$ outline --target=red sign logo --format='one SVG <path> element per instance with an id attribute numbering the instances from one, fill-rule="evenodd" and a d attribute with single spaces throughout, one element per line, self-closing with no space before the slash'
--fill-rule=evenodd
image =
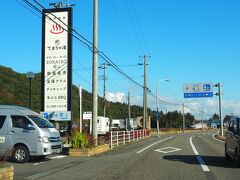
<path id="1" fill-rule="evenodd" d="M 64 29 L 58 24 L 53 24 L 52 27 L 53 28 L 49 31 L 53 34 L 60 34 L 64 32 Z"/>

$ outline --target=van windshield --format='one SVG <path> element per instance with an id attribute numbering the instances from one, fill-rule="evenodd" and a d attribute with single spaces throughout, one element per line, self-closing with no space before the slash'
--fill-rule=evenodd
<path id="1" fill-rule="evenodd" d="M 54 125 L 47 120 L 39 116 L 35 116 L 29 115 L 31 116 L 27 116 L 32 119 L 36 125 L 40 128 L 54 128 Z"/>

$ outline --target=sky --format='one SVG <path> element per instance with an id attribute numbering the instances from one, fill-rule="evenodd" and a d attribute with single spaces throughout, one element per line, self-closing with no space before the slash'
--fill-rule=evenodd
<path id="1" fill-rule="evenodd" d="M 186 112 L 192 113 L 200 119 L 200 111 L 204 110 L 206 119 L 218 111 L 218 96 L 212 98 L 184 99 L 183 94 L 183 83 L 202 83 L 209 82 L 215 84 L 219 82 L 223 84 L 223 115 L 230 114 L 240 115 L 240 84 L 238 80 L 240 76 L 240 22 L 240 0 L 194 0 L 170 0 L 166 1 L 160 0 L 99 0 L 99 24 L 98 28 L 99 42 L 98 49 L 104 53 L 129 76 L 143 85 L 143 67 L 137 64 L 143 62 L 143 56 L 148 55 L 147 77 L 148 87 L 155 95 L 158 80 L 158 97 L 165 101 L 173 103 L 185 103 L 192 109 L 186 108 Z M 23 7 L 23 0 L 9 0 L 4 2 L 5 7 L 0 11 L 1 21 L 0 65 L 7 66 L 20 73 L 31 71 L 36 73 L 41 71 L 41 33 L 42 21 L 40 15 L 29 7 Z M 127 94 L 130 90 L 132 104 L 143 105 L 143 90 L 122 76 L 108 65 L 106 87 L 108 100 L 113 101 L 127 102 Z M 74 39 L 73 44 L 73 83 L 81 86 L 88 91 L 92 92 L 92 53 L 84 44 Z M 70 4 L 76 4 L 73 8 L 73 28 L 85 38 L 92 42 L 93 36 L 93 0 L 70 0 Z M 159 109 L 165 112 L 173 110 L 181 110 L 181 106 L 175 106 L 159 103 Z M 101 97 L 103 93 L 103 70 L 99 69 L 98 92 Z M 156 99 L 148 94 L 148 105 L 152 110 L 156 110 Z M 37 0 L 46 8 L 50 8 L 50 0 Z M 105 62 L 99 56 L 98 66 Z M 170 78 L 169 82 L 162 81 Z M 217 87 L 213 91 L 217 93 Z M 32 0 L 28 1 L 36 4 Z"/>

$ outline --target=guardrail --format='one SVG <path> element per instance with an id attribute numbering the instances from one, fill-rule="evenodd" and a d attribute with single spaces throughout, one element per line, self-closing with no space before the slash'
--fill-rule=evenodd
<path id="1" fill-rule="evenodd" d="M 123 131 L 111 131 L 110 134 L 110 147 L 111 149 L 116 146 L 120 146 L 119 145 L 128 143 L 132 141 L 138 141 L 139 139 L 143 139 L 147 137 L 149 135 L 146 129 L 144 129 L 142 130 Z"/>

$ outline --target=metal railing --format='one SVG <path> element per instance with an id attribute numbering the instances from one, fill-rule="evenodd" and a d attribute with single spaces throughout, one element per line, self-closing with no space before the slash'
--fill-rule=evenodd
<path id="1" fill-rule="evenodd" d="M 120 146 L 119 145 L 128 143 L 132 141 L 138 141 L 139 139 L 143 139 L 147 137 L 148 135 L 147 130 L 145 129 L 141 130 L 137 130 L 127 131 L 111 131 L 110 134 L 110 147 L 111 149 L 116 146 Z"/>

